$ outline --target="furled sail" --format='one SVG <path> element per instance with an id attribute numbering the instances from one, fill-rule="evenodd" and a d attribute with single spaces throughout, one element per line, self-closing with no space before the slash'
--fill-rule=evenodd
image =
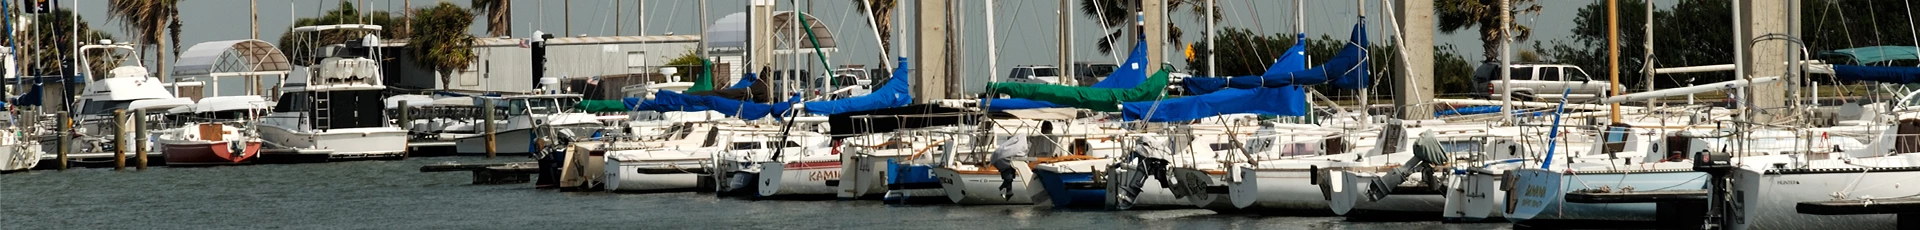
<path id="1" fill-rule="evenodd" d="M 1115 89 L 1122 89 L 1131 88 L 1145 81 L 1147 77 L 1146 70 L 1147 64 L 1145 39 L 1140 39 L 1130 53 L 1126 62 L 1121 64 L 1105 78 L 1090 86 L 1094 88 Z M 989 98 L 982 100 L 981 104 L 989 111 L 997 111 L 1019 109 L 1050 108 L 1067 107 L 1054 103 L 1018 98 Z"/>

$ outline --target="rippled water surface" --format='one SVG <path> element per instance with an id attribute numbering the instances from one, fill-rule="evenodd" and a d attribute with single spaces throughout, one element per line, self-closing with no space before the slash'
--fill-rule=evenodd
<path id="1" fill-rule="evenodd" d="M 0 175 L 0 229 L 260 229 L 264 228 L 389 229 L 713 229 L 997 229 L 1020 228 L 1087 229 L 1505 229 L 1506 224 L 1443 224 L 1435 222 L 1350 222 L 1338 217 L 1303 217 L 1219 214 L 1204 210 L 1111 211 L 1057 210 L 1044 206 L 887 205 L 876 201 L 752 201 L 717 197 L 701 193 L 640 194 L 568 193 L 533 189 L 531 185 L 469 185 L 471 177 L 465 172 L 418 173 L 419 166 L 449 162 L 474 163 L 528 161 L 520 156 L 488 160 L 478 157 L 418 157 L 406 160 L 186 168 L 157 167 L 144 171 L 115 172 L 109 169 L 46 170 Z"/>

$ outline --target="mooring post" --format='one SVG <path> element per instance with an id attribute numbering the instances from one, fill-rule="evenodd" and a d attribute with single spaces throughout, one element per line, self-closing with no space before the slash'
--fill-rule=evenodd
<path id="1" fill-rule="evenodd" d="M 126 119 L 127 117 L 125 109 L 116 109 L 113 113 L 113 118 L 112 122 L 113 126 L 112 130 L 114 134 L 112 139 L 114 148 L 114 167 L 116 171 L 123 171 L 126 167 L 126 134 Z"/>
<path id="2" fill-rule="evenodd" d="M 405 100 L 398 101 L 398 126 L 403 130 L 407 131 L 407 136 L 410 140 L 412 137 L 410 110 L 409 103 Z M 403 155 L 410 155 L 412 148 L 408 147 L 403 150 Z"/>
<path id="3" fill-rule="evenodd" d="M 149 132 L 146 123 L 146 113 L 145 109 L 135 110 L 133 117 L 133 131 L 135 134 L 135 141 L 136 165 L 137 169 L 142 171 L 148 169 L 149 161 L 148 155 L 149 151 Z"/>
<path id="4" fill-rule="evenodd" d="M 482 104 L 483 104 L 484 122 L 483 122 L 485 129 L 486 159 L 492 159 L 496 156 L 495 113 L 495 101 L 490 99 L 485 99 Z"/>
<path id="5" fill-rule="evenodd" d="M 71 134 L 71 119 L 66 111 L 56 112 L 58 131 L 58 139 L 56 148 L 58 165 L 58 170 L 65 170 L 69 168 L 69 160 L 68 158 L 70 150 Z"/>

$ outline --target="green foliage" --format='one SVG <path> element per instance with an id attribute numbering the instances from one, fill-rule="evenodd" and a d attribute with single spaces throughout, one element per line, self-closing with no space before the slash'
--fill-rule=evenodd
<path id="1" fill-rule="evenodd" d="M 1802 37 L 1810 50 L 1817 53 L 1822 51 L 1873 46 L 1917 46 L 1914 32 L 1911 26 L 1920 22 L 1914 17 L 1916 13 L 1908 10 L 1920 11 L 1920 3 L 1911 3 L 1907 1 L 1802 1 Z M 1905 63 L 1858 63 L 1862 64 L 1891 64 L 1903 66 L 1912 66 L 1919 63 L 1907 62 Z M 1833 63 L 1842 63 L 1843 59 L 1835 58 Z"/>
<path id="2" fill-rule="evenodd" d="M 475 39 L 472 35 L 467 33 L 467 28 L 474 23 L 474 14 L 465 8 L 446 2 L 442 2 L 434 6 L 415 10 L 414 14 L 418 17 L 411 32 L 413 36 L 408 50 L 418 64 L 441 71 L 440 75 L 443 86 L 449 81 L 451 71 L 464 69 L 477 58 L 471 49 Z"/>
<path id="3" fill-rule="evenodd" d="M 407 38 L 410 32 L 399 29 L 405 16 L 382 11 L 373 11 L 362 14 L 351 2 L 340 2 L 336 9 L 325 12 L 318 17 L 296 19 L 293 27 L 324 25 L 351 24 L 369 24 L 382 26 L 383 30 L 376 34 L 383 39 L 392 39 Z M 306 32 L 298 33 L 288 30 L 282 34 L 276 45 L 294 65 L 307 66 L 318 61 L 314 49 L 322 45 L 343 43 L 349 40 L 362 38 L 366 31 L 354 31 L 332 30 L 321 32 Z"/>
<path id="4" fill-rule="evenodd" d="M 511 0 L 471 0 L 470 4 L 475 12 L 485 12 L 488 31 L 489 35 L 494 37 L 507 36 L 511 35 Z"/>
<path id="5" fill-rule="evenodd" d="M 1269 35 L 1258 35 L 1244 28 L 1224 28 L 1214 42 L 1219 53 L 1214 54 L 1215 64 L 1220 67 L 1215 74 L 1221 76 L 1246 76 L 1263 74 L 1295 41 L 1295 35 L 1280 33 Z M 1452 45 L 1444 46 L 1434 54 L 1435 72 L 1436 90 L 1442 94 L 1471 92 L 1471 75 L 1474 65 L 1456 53 Z M 1369 49 L 1369 66 L 1375 86 L 1385 86 L 1393 81 L 1391 76 L 1399 70 L 1397 45 L 1374 43 Z M 1337 38 L 1323 34 L 1320 38 L 1307 40 L 1308 66 L 1319 66 L 1331 59 L 1348 41 L 1344 38 Z M 1186 61 L 1193 73 L 1204 75 L 1209 68 L 1204 57 L 1212 51 L 1202 46 L 1194 46 L 1195 58 Z M 1352 90 L 1337 90 L 1331 86 L 1323 85 L 1316 89 L 1328 95 L 1350 94 Z M 1375 88 L 1376 95 L 1391 95 L 1390 87 Z"/>
<path id="6" fill-rule="evenodd" d="M 1730 3 L 1726 0 L 1705 0 L 1683 1 L 1668 10 L 1658 10 L 1653 14 L 1656 22 L 1686 22 L 1682 23 L 1655 23 L 1654 46 L 1658 49 L 1652 62 L 1645 61 L 1645 3 L 1640 0 L 1624 0 L 1619 2 L 1619 16 L 1620 84 L 1631 92 L 1645 89 L 1644 67 L 1649 64 L 1659 67 L 1695 66 L 1732 63 L 1732 37 Z M 1576 24 L 1572 41 L 1553 41 L 1553 47 L 1543 47 L 1537 42 L 1534 47 L 1561 63 L 1579 66 L 1596 79 L 1605 79 L 1609 68 L 1607 60 L 1606 6 L 1604 2 L 1595 2 L 1580 9 L 1575 20 Z M 1725 73 L 1661 74 L 1654 79 L 1657 88 L 1663 88 L 1687 85 L 1690 79 L 1696 83 L 1722 81 L 1733 76 Z"/>
<path id="7" fill-rule="evenodd" d="M 1485 61 L 1495 61 L 1499 56 L 1499 41 L 1503 35 L 1499 23 L 1503 11 L 1499 9 L 1499 0 L 1439 0 L 1434 3 L 1436 21 L 1441 32 L 1449 34 L 1469 28 L 1476 28 L 1485 51 Z M 1512 10 L 1505 12 L 1511 15 L 1530 14 L 1536 14 L 1543 8 L 1531 0 L 1512 0 L 1509 4 Z M 1524 41 L 1530 38 L 1532 29 L 1524 22 L 1520 20 L 1514 20 L 1510 22 L 1514 30 L 1514 40 L 1519 41 Z"/>
<path id="8" fill-rule="evenodd" d="M 1214 74 L 1221 76 L 1241 76 L 1261 74 L 1290 47 L 1294 44 L 1296 36 L 1278 33 L 1271 35 L 1257 35 L 1244 28 L 1223 28 L 1220 35 L 1215 37 L 1214 46 L 1224 52 L 1214 53 L 1215 63 L 1219 67 Z M 1213 68 L 1207 65 L 1206 56 L 1213 52 L 1202 45 L 1194 45 L 1194 59 L 1187 59 L 1187 66 L 1191 69 L 1191 73 L 1203 75 Z"/>
<path id="9" fill-rule="evenodd" d="M 1452 44 L 1437 47 L 1434 53 L 1433 64 L 1436 95 L 1450 95 L 1472 93 L 1475 87 L 1482 87 L 1475 84 L 1472 79 L 1472 74 L 1476 66 L 1457 53 L 1457 50 Z"/>
<path id="10" fill-rule="evenodd" d="M 15 42 L 13 36 L 0 36 L 0 43 L 9 44 L 24 44 L 16 47 L 15 51 L 22 60 L 21 67 L 21 75 L 56 75 L 62 72 L 61 59 L 71 58 L 71 51 L 77 42 L 94 43 L 101 39 L 114 39 L 108 32 L 93 28 L 84 18 L 78 20 L 78 30 L 87 32 L 79 34 L 79 39 L 73 39 L 74 23 L 72 12 L 66 9 L 59 9 L 54 12 L 34 15 L 34 24 L 19 30 L 20 40 Z M 91 66 L 95 69 L 92 73 L 102 73 L 111 68 L 119 65 L 118 57 L 111 57 L 103 50 L 90 53 Z M 23 45 L 25 44 L 49 44 L 47 45 Z M 87 74 L 91 76 L 100 76 L 100 74 Z"/>
<path id="11" fill-rule="evenodd" d="M 1126 36 L 1127 29 L 1134 27 L 1136 18 L 1136 10 L 1129 7 L 1129 1 L 1107 0 L 1080 0 L 1078 4 L 1081 13 L 1090 19 L 1102 21 L 1103 25 L 1112 26 L 1106 30 L 1111 30 L 1106 36 L 1096 37 L 1096 50 L 1103 54 L 1111 54 L 1115 48 L 1125 49 L 1131 44 L 1114 44 L 1115 41 L 1133 41 L 1134 38 Z M 1185 8 L 1195 21 L 1204 22 L 1206 11 L 1203 0 L 1165 0 L 1164 4 L 1169 11 L 1183 10 L 1182 6 L 1191 6 Z M 1178 46 L 1185 43 L 1182 38 L 1184 31 L 1171 20 L 1167 20 L 1165 28 L 1167 39 L 1165 43 L 1171 46 Z M 1217 7 L 1212 9 L 1215 13 L 1214 21 L 1221 21 L 1223 16 Z"/>

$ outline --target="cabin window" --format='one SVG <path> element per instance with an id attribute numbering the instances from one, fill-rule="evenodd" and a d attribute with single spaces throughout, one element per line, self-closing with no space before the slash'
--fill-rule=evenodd
<path id="1" fill-rule="evenodd" d="M 273 108 L 273 112 L 285 112 L 306 111 L 306 107 L 310 104 L 305 92 L 290 92 L 282 94 L 278 100 L 276 100 L 276 104 Z"/>
<path id="2" fill-rule="evenodd" d="M 642 72 L 645 70 L 646 62 L 644 52 L 632 51 L 634 52 L 627 52 L 626 57 L 626 66 L 630 72 Z"/>
<path id="3" fill-rule="evenodd" d="M 731 149 L 740 150 L 763 149 L 767 148 L 767 146 L 773 146 L 779 142 L 770 141 L 765 142 L 734 142 Z M 789 142 L 785 142 L 785 148 L 802 147 L 795 142 L 787 141 Z"/>
<path id="4" fill-rule="evenodd" d="M 131 101 L 89 101 L 83 105 L 81 114 L 88 115 L 109 114 L 116 110 L 125 109 L 129 107 Z"/>

